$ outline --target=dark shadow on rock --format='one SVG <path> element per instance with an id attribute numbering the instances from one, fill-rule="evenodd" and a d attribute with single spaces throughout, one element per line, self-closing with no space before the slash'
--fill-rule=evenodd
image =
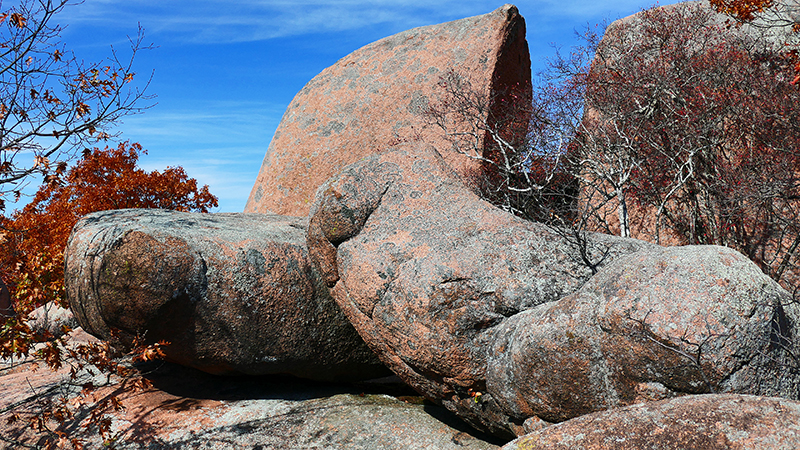
<path id="1" fill-rule="evenodd" d="M 194 400 L 213 400 L 228 401 L 262 399 L 303 400 L 328 397 L 339 394 L 384 394 L 396 397 L 415 397 L 419 394 L 398 378 L 393 376 L 361 382 L 341 383 L 311 381 L 286 375 L 242 376 L 225 376 L 209 374 L 195 369 L 161 361 L 139 363 L 136 368 L 152 383 L 153 387 L 176 397 L 185 399 L 167 407 L 180 408 L 180 404 Z"/>
<path id="2" fill-rule="evenodd" d="M 479 431 L 469 425 L 455 414 L 443 407 L 427 401 L 425 402 L 424 411 L 441 422 L 471 437 L 485 441 L 495 445 L 502 446 L 508 443 L 508 439 L 503 438 Z"/>
<path id="3" fill-rule="evenodd" d="M 388 395 L 407 403 L 424 405 L 423 410 L 433 418 L 461 432 L 453 439 L 479 439 L 495 445 L 501 446 L 508 441 L 476 430 L 448 410 L 427 400 L 396 376 L 392 376 L 359 382 L 345 383 L 315 382 L 286 375 L 254 376 L 226 376 L 212 375 L 195 369 L 161 361 L 154 361 L 137 364 L 137 369 L 152 383 L 153 387 L 175 397 L 174 399 L 165 399 L 159 407 L 175 411 L 191 411 L 207 400 L 226 401 L 235 401 L 265 399 L 301 401 L 326 398 L 341 394 L 349 394 L 359 396 Z M 236 425 L 241 428 L 248 428 L 247 423 Z"/>

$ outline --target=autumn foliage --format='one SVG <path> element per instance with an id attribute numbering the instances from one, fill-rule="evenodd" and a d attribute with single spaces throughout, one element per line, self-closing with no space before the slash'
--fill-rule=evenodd
<path id="1" fill-rule="evenodd" d="M 217 206 L 217 200 L 205 186 L 198 188 L 196 180 L 188 177 L 181 167 L 168 168 L 162 172 L 147 172 L 137 167 L 138 156 L 144 149 L 137 143 L 122 143 L 116 148 L 84 150 L 81 160 L 61 178 L 52 180 L 41 186 L 30 204 L 10 217 L 2 219 L 2 237 L 4 244 L 0 254 L 0 273 L 5 274 L 5 280 L 17 302 L 17 311 L 23 313 L 52 300 L 66 306 L 63 290 L 63 252 L 73 225 L 84 215 L 97 211 L 128 208 L 157 208 L 184 211 L 208 212 L 209 208 Z"/>
<path id="2" fill-rule="evenodd" d="M 791 84 L 800 84 L 800 60 L 796 60 L 800 52 L 800 42 L 798 38 L 800 34 L 800 23 L 798 19 L 800 11 L 800 5 L 793 1 L 777 0 L 710 0 L 710 5 L 717 11 L 731 17 L 736 26 L 749 25 L 759 29 L 781 29 L 784 36 L 783 48 L 779 53 L 794 59 L 794 77 Z"/>
<path id="3" fill-rule="evenodd" d="M 748 22 L 753 21 L 758 13 L 762 13 L 766 9 L 771 8 L 774 4 L 774 0 L 710 0 L 710 4 L 720 12 L 731 16 L 737 20 L 743 22 Z"/>
<path id="4" fill-rule="evenodd" d="M 46 303 L 55 302 L 65 306 L 63 265 L 64 253 L 71 230 L 80 218 L 92 212 L 119 208 L 159 208 L 183 211 L 207 212 L 218 203 L 206 186 L 198 188 L 196 180 L 188 177 L 181 167 L 149 172 L 137 168 L 138 156 L 145 151 L 137 143 L 121 143 L 117 147 L 91 150 L 87 149 L 74 167 L 62 170 L 63 177 L 51 177 L 39 189 L 31 203 L 9 217 L 0 218 L 3 245 L 0 249 L 0 271 L 11 291 L 19 317 L 8 319 L 0 330 L 0 358 L 20 358 L 30 355 L 35 349 L 35 357 L 54 370 L 68 365 L 72 383 L 87 369 L 120 379 L 119 393 L 147 387 L 147 381 L 139 376 L 107 343 L 69 345 L 64 339 L 38 335 L 30 329 L 24 318 L 31 310 Z M 39 407 L 26 414 L 16 410 L 8 411 L 8 423 L 22 422 L 33 431 L 42 435 L 46 449 L 67 441 L 73 448 L 82 448 L 81 442 L 60 429 L 59 425 L 80 417 L 80 411 L 87 415 L 83 422 L 85 427 L 98 431 L 105 441 L 111 442 L 109 413 L 123 407 L 116 395 L 104 396 L 98 401 L 91 400 L 97 385 L 84 382 L 76 401 L 69 400 L 71 394 L 37 400 Z M 147 360 L 163 356 L 161 349 L 165 342 L 145 345 L 137 340 L 134 344 L 133 358 Z"/>
<path id="5" fill-rule="evenodd" d="M 130 40 L 130 59 L 123 59 L 124 52 L 112 48 L 109 57 L 95 62 L 86 62 L 61 42 L 62 25 L 57 23 L 59 14 L 69 7 L 81 3 L 70 0 L 21 0 L 0 5 L 0 28 L 0 212 L 4 211 L 6 198 L 19 199 L 22 191 L 37 176 L 56 176 L 66 168 L 63 163 L 75 157 L 75 150 L 97 145 L 113 135 L 113 127 L 120 118 L 147 109 L 140 103 L 152 99 L 145 92 L 149 83 L 146 76 L 139 83 L 133 67 L 134 58 L 139 51 L 149 48 L 143 44 L 143 33 Z"/>

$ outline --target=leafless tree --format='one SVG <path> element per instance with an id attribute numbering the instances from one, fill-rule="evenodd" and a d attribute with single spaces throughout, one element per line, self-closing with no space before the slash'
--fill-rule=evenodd
<path id="1" fill-rule="evenodd" d="M 601 40 L 601 33 L 587 31 L 585 45 L 553 60 L 545 77 L 534 87 L 531 104 L 510 102 L 502 113 L 489 110 L 492 100 L 472 89 L 465 74 L 449 73 L 442 81 L 441 98 L 431 103 L 431 120 L 453 138 L 453 148 L 485 164 L 489 190 L 486 197 L 508 211 L 554 226 L 574 241 L 589 265 L 602 260 L 603 249 L 591 250 L 590 230 L 642 238 L 664 244 L 713 244 L 729 246 L 745 253 L 772 277 L 790 287 L 796 284 L 800 234 L 800 118 L 796 105 L 800 103 L 800 91 L 793 82 L 793 56 L 771 51 L 758 36 L 729 29 L 712 10 L 695 4 L 645 10 L 633 18 L 615 23 Z M 527 134 L 513 143 L 497 131 L 505 127 L 518 131 L 527 119 Z"/>
<path id="2" fill-rule="evenodd" d="M 56 22 L 59 14 L 75 2 L 71 0 L 23 0 L 0 12 L 0 212 L 9 196 L 19 198 L 22 189 L 35 174 L 43 175 L 46 181 L 52 181 L 65 171 L 67 161 L 75 152 L 112 136 L 112 128 L 123 116 L 139 112 L 149 106 L 140 104 L 153 98 L 145 93 L 149 79 L 138 88 L 134 82 L 133 60 L 138 52 L 149 47 L 143 44 L 143 33 L 141 27 L 136 38 L 130 39 L 129 57 L 123 58 L 112 46 L 110 56 L 100 62 L 86 63 L 65 46 L 61 39 L 63 27 Z"/>

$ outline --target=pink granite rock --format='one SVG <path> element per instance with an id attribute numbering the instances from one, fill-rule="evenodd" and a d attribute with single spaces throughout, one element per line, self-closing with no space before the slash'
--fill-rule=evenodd
<path id="1" fill-rule="evenodd" d="M 715 246 L 658 247 L 631 255 L 607 265 L 575 293 L 556 302 L 531 309 L 508 319 L 497 330 L 497 337 L 488 356 L 487 389 L 510 415 L 520 420 L 535 417 L 550 422 L 559 422 L 592 412 L 631 404 L 689 394 L 710 393 L 741 393 L 797 399 L 800 369 L 794 356 L 800 351 L 800 343 L 795 338 L 800 311 L 789 294 L 744 256 L 730 248 Z"/>
<path id="2" fill-rule="evenodd" d="M 40 416 L 41 405 L 59 400 L 61 393 L 82 401 L 79 407 L 74 401 L 67 403 L 79 413 L 62 421 L 44 419 L 46 425 L 82 442 L 86 449 L 114 448 L 120 450 L 312 449 L 385 450 L 427 449 L 446 450 L 496 450 L 503 444 L 472 430 L 441 407 L 425 402 L 407 388 L 396 383 L 360 383 L 356 385 L 311 382 L 285 377 L 225 377 L 209 375 L 192 369 L 159 362 L 148 367 L 146 377 L 154 386 L 143 391 L 133 389 L 116 377 L 94 379 L 97 390 L 86 398 L 80 397 L 81 385 L 93 379 L 83 371 L 74 383 L 66 383 L 71 368 L 68 364 L 55 373 L 43 367 L 34 373 L 28 364 L 9 370 L 0 369 L 0 442 L 1 449 L 46 448 L 47 443 L 58 443 L 58 436 L 48 431 L 36 432 L 26 420 L 6 421 L 13 412 L 25 418 Z M 107 408 L 103 417 L 111 420 L 113 440 L 103 439 L 89 423 L 88 415 L 99 410 L 94 403 L 111 395 L 117 396 L 124 408 L 118 411 Z"/>
<path id="3" fill-rule="evenodd" d="M 440 130 L 426 126 L 422 116 L 432 95 L 436 94 L 441 77 L 451 68 L 471 77 L 472 86 L 490 98 L 497 92 L 519 86 L 530 89 L 530 60 L 525 33 L 525 23 L 515 6 L 505 5 L 488 14 L 405 31 L 370 44 L 346 56 L 311 80 L 296 96 L 287 109 L 270 145 L 244 212 L 269 212 L 297 216 L 306 216 L 317 187 L 348 165 L 399 142 L 423 140 L 444 152 L 444 157 L 465 176 L 479 170 L 475 162 L 455 153 L 449 152 Z"/>
<path id="4" fill-rule="evenodd" d="M 582 263 L 577 251 L 560 234 L 540 224 L 524 221 L 488 204 L 464 186 L 436 150 L 409 145 L 356 162 L 320 187 L 311 210 L 308 234 L 309 252 L 340 306 L 367 343 L 398 376 L 432 400 L 438 401 L 474 426 L 501 436 L 520 433 L 526 420 L 560 422 L 587 413 L 644 401 L 697 393 L 732 392 L 797 398 L 800 370 L 794 355 L 800 353 L 795 324 L 800 322 L 800 308 L 791 302 L 791 296 L 742 255 L 724 247 L 707 246 L 663 248 L 645 242 L 599 234 L 589 235 L 593 248 L 606 257 L 595 275 Z"/>
<path id="5" fill-rule="evenodd" d="M 502 450 L 532 450 L 537 449 L 560 450 L 631 450 L 701 449 L 706 450 L 792 450 L 800 448 L 800 402 L 776 398 L 728 394 L 715 395 L 695 395 L 655 402 L 644 403 L 583 416 L 530 433 L 504 446 Z"/>
<path id="6" fill-rule="evenodd" d="M 165 352 L 169 360 L 211 373 L 260 375 L 267 374 L 288 374 L 316 380 L 342 380 L 365 379 L 388 373 L 360 338 L 333 300 L 307 256 L 304 221 L 298 218 L 256 214 L 206 214 L 153 210 L 118 210 L 89 214 L 76 224 L 65 252 L 65 285 L 71 308 L 81 326 L 95 336 L 127 347 L 137 334 L 149 342 L 168 341 Z"/>
<path id="7" fill-rule="evenodd" d="M 487 353 L 501 325 L 529 308 L 555 301 L 576 291 L 591 277 L 591 270 L 582 264 L 574 248 L 552 230 L 540 224 L 524 221 L 487 203 L 468 189 L 434 149 L 411 146 L 369 157 L 349 167 L 320 188 L 311 211 L 308 234 L 309 256 L 318 265 L 337 302 L 368 344 L 395 373 L 426 396 L 441 403 L 478 428 L 513 437 L 509 417 L 488 394 L 477 404 L 470 393 L 486 391 Z M 644 242 L 596 234 L 595 244 L 607 253 L 606 262 L 653 245 Z"/>
<path id="8" fill-rule="evenodd" d="M 71 310 L 60 306 L 54 302 L 50 302 L 43 305 L 31 312 L 27 318 L 27 323 L 33 332 L 45 336 L 51 336 L 55 338 L 63 336 L 66 330 L 72 329 L 78 327 L 77 322 Z"/>

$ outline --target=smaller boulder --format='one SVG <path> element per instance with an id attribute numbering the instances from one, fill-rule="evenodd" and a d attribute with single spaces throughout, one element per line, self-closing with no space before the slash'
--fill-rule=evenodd
<path id="1" fill-rule="evenodd" d="M 776 398 L 729 394 L 712 395 L 692 395 L 662 401 L 643 403 L 586 415 L 530 433 L 505 445 L 501 450 L 549 449 L 620 450 L 693 449 L 716 450 L 752 449 L 791 450 L 800 448 L 800 402 Z"/>
<path id="2" fill-rule="evenodd" d="M 34 310 L 28 315 L 27 322 L 32 331 L 41 335 L 49 335 L 55 338 L 59 338 L 65 334 L 65 329 L 70 330 L 78 327 L 77 321 L 74 317 L 71 310 L 62 307 L 54 303 L 48 303 Z"/>
<path id="3" fill-rule="evenodd" d="M 656 247 L 610 263 L 575 293 L 556 302 L 528 310 L 511 318 L 501 325 L 488 360 L 487 389 L 511 416 L 521 420 L 534 416 L 549 422 L 559 422 L 595 411 L 689 394 L 734 393 L 773 396 L 797 399 L 800 370 L 794 357 L 800 349 L 794 326 L 800 319 L 800 311 L 789 294 L 744 256 L 728 248 L 715 246 Z"/>
<path id="4" fill-rule="evenodd" d="M 138 335 L 147 342 L 168 341 L 165 351 L 168 360 L 215 374 L 288 374 L 316 380 L 368 379 L 388 373 L 358 335 L 332 299 L 308 258 L 305 243 L 305 225 L 303 219 L 273 215 L 249 214 L 205 214 L 150 210 L 118 210 L 90 214 L 76 223 L 65 253 L 65 285 L 70 305 L 80 325 L 89 333 L 123 347 L 129 347 Z"/>

